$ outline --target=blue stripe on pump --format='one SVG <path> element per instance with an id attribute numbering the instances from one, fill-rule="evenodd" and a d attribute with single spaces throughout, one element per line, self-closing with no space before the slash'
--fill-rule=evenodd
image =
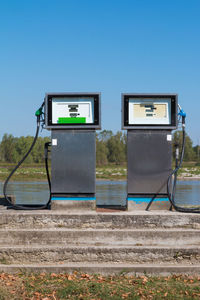
<path id="1" fill-rule="evenodd" d="M 128 197 L 127 200 L 129 201 L 133 201 L 138 204 L 145 203 L 149 203 L 153 198 L 140 198 Z M 153 203 L 154 202 L 165 202 L 170 200 L 167 198 L 154 198 Z"/>
<path id="2" fill-rule="evenodd" d="M 96 198 L 94 197 L 53 197 L 52 196 L 51 201 L 61 200 L 70 201 L 85 201 L 92 200 L 96 200 Z"/>

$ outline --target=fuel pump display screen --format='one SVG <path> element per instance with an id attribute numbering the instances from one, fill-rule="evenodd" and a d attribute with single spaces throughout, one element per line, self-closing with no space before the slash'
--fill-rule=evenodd
<path id="1" fill-rule="evenodd" d="M 177 112 L 178 98 L 177 94 L 122 94 L 122 129 L 177 129 Z"/>
<path id="2" fill-rule="evenodd" d="M 45 101 L 45 127 L 48 129 L 77 129 L 85 128 L 92 129 L 101 129 L 100 120 L 100 93 L 94 93 L 93 94 L 87 93 L 65 93 L 63 94 L 46 94 Z"/>
<path id="3" fill-rule="evenodd" d="M 94 99 L 92 98 L 79 98 L 81 99 L 74 98 L 76 99 L 70 98 L 52 98 L 52 124 L 90 124 L 94 123 Z"/>
<path id="4" fill-rule="evenodd" d="M 171 100 L 169 99 L 141 99 L 143 100 L 137 99 L 131 99 L 130 97 L 129 102 L 129 124 L 170 124 L 171 122 Z"/>

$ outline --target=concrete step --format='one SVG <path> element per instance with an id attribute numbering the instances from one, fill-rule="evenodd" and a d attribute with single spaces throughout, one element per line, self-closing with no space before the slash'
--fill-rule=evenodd
<path id="1" fill-rule="evenodd" d="M 200 272 L 200 218 L 198 214 L 187 214 L 165 211 L 143 212 L 145 211 L 127 212 L 98 213 L 94 211 L 47 211 L 25 211 L 1 210 L 0 215 L 0 271 L 8 272 L 29 271 L 70 272 L 77 270 L 93 273 L 111 274 L 119 272 L 160 274 L 179 273 L 195 274 Z"/>
<path id="2" fill-rule="evenodd" d="M 140 275 L 144 274 L 147 275 L 156 275 L 167 276 L 173 274 L 196 275 L 200 275 L 200 264 L 191 265 L 185 264 L 180 265 L 172 264 L 142 264 L 108 263 L 86 263 L 75 263 L 53 264 L 42 264 L 38 263 L 32 264 L 9 264 L 11 265 L 0 264 L 0 272 L 10 273 L 29 272 L 35 272 L 64 273 L 71 273 L 75 271 L 78 271 L 91 274 L 99 274 L 108 275 L 119 274 L 136 275 Z"/>
<path id="3" fill-rule="evenodd" d="M 120 229 L 153 228 L 191 228 L 200 229 L 200 219 L 199 214 L 192 214 L 164 211 L 158 211 L 148 212 L 144 211 L 126 212 L 104 213 L 98 213 L 95 211 L 67 211 L 69 212 L 61 211 L 50 211 L 46 210 L 38 211 L 28 211 L 0 210 L 0 228 L 14 229 L 19 228 L 28 228 L 32 229 L 49 228 L 62 228 L 85 229 L 89 228 L 94 229 Z"/>
<path id="4" fill-rule="evenodd" d="M 59 229 L 52 228 L 50 229 L 0 229 L 0 246 L 19 245 L 53 245 L 57 244 L 62 245 L 88 245 L 92 246 L 109 245 L 117 245 L 126 246 L 130 245 L 135 246 L 173 246 L 200 246 L 200 230 L 190 229 L 114 229 L 113 230 L 107 229 L 89 229 L 85 230 L 81 229 L 64 229 L 66 228 Z"/>
<path id="5" fill-rule="evenodd" d="M 191 247 L 187 246 L 181 247 L 143 246 L 70 246 L 60 246 L 62 245 L 48 246 L 12 246 L 8 247 L 0 246 L 0 264 L 10 264 L 45 263 L 53 263 L 58 264 L 78 262 L 91 263 L 107 263 L 129 263 L 133 264 L 150 263 L 159 263 L 188 264 L 188 265 L 195 264 L 200 264 L 200 247 Z"/>

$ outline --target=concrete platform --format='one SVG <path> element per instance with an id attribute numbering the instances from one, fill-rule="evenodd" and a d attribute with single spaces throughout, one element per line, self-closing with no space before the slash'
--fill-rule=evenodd
<path id="1" fill-rule="evenodd" d="M 186 246 L 186 247 L 191 245 L 200 246 L 200 230 L 184 229 L 181 228 L 177 229 L 164 229 L 166 228 L 158 229 L 112 229 L 83 229 L 51 228 L 49 229 L 6 229 L 8 230 L 0 229 L 0 246 L 9 245 L 7 246 L 15 245 L 13 246 L 22 245 L 47 245 L 51 246 L 58 243 L 63 246 L 66 245 L 84 246 L 90 244 L 90 246 L 119 246 L 123 243 L 123 246 L 158 246 L 156 245 L 165 246 L 174 246 L 174 241 L 176 241 L 176 247 L 181 246 L 181 247 Z"/>
<path id="2" fill-rule="evenodd" d="M 0 228 L 29 228 L 33 229 L 48 228 L 68 228 L 87 229 L 85 228 L 104 229 L 106 228 L 115 229 L 151 228 L 183 228 L 200 229 L 200 214 L 188 213 L 184 213 L 173 211 L 125 211 L 101 213 L 99 212 L 89 210 L 80 211 L 82 210 L 60 211 L 43 210 L 31 211 L 5 210 L 0 211 Z"/>
<path id="3" fill-rule="evenodd" d="M 0 271 L 5 272 L 34 271 L 43 272 L 71 272 L 75 270 L 92 273 L 112 274 L 120 272 L 131 274 L 157 274 L 164 275 L 174 273 L 200 274 L 200 214 L 190 214 L 171 211 L 133 211 L 97 212 L 89 209 L 79 210 L 58 210 L 52 211 L 48 210 L 30 211 L 0 210 Z"/>
<path id="4" fill-rule="evenodd" d="M 76 209 L 83 210 L 95 210 L 96 208 L 96 203 L 94 200 L 80 201 L 82 200 L 77 201 L 67 200 L 56 200 L 52 201 L 51 202 L 51 210 L 78 210 Z"/>
<path id="5" fill-rule="evenodd" d="M 131 201 L 129 197 L 128 205 L 127 209 L 130 211 L 138 211 L 143 210 L 145 211 L 147 207 L 151 200 L 151 198 L 147 199 L 143 198 L 137 198 L 137 200 L 133 198 Z M 169 210 L 171 206 L 171 205 L 168 199 L 162 198 L 164 199 L 160 198 L 159 199 L 155 198 L 151 204 L 149 210 L 160 210 L 158 211 L 165 210 Z"/>
<path id="6" fill-rule="evenodd" d="M 173 247 L 167 246 L 124 246 L 123 244 L 119 245 L 105 246 L 92 246 L 88 243 L 86 246 L 69 244 L 64 246 L 57 244 L 52 246 L 46 245 L 30 245 L 0 246 L 0 262 L 3 261 L 7 264 L 20 263 L 25 264 L 42 262 L 40 263 L 55 263 L 59 264 L 72 262 L 87 263 L 122 263 L 137 264 L 154 263 L 158 264 L 167 263 L 182 265 L 180 264 L 191 265 L 200 264 L 200 247 L 196 246 Z"/>
<path id="7" fill-rule="evenodd" d="M 135 265 L 116 263 L 118 264 L 104 263 L 90 263 L 82 264 L 73 262 L 75 263 L 53 264 L 17 264 L 6 265 L 4 264 L 0 264 L 0 272 L 11 273 L 11 274 L 15 273 L 24 272 L 29 273 L 27 272 L 41 273 L 45 272 L 52 273 L 73 273 L 74 271 L 78 271 L 91 274 L 100 274 L 107 275 L 122 274 L 138 276 L 141 275 L 151 275 L 168 276 L 172 274 L 177 274 L 194 275 L 199 276 L 200 272 L 200 264 L 192 265 L 193 266 L 188 265 L 158 264 L 139 264 Z"/>

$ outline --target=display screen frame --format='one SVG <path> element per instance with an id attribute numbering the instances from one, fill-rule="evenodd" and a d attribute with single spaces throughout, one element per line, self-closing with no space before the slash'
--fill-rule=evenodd
<path id="1" fill-rule="evenodd" d="M 177 115 L 178 95 L 176 94 L 122 94 L 122 129 L 171 129 L 176 129 L 178 120 L 177 119 Z M 168 124 L 146 124 L 148 123 L 142 124 L 130 124 L 129 121 L 129 101 L 132 99 L 144 100 L 144 102 L 148 99 L 164 99 L 170 99 L 171 103 L 171 115 L 169 119 L 172 121 Z"/>
<path id="2" fill-rule="evenodd" d="M 47 93 L 45 96 L 45 128 L 48 129 L 101 129 L 100 110 L 101 94 L 99 93 L 54 93 L 56 94 L 51 93 Z M 56 99 L 54 98 L 71 98 L 69 99 L 76 98 L 90 98 L 94 99 L 94 122 L 92 123 L 58 123 L 56 124 L 52 122 L 52 99 Z"/>

